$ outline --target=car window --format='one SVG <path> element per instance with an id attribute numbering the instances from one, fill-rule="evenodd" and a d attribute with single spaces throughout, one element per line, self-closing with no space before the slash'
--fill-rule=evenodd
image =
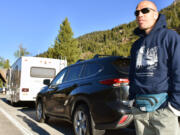
<path id="1" fill-rule="evenodd" d="M 70 81 L 78 79 L 80 76 L 80 74 L 82 70 L 83 65 L 78 65 L 70 67 L 65 81 Z"/>
<path id="2" fill-rule="evenodd" d="M 51 84 L 51 86 L 54 86 L 62 83 L 64 78 L 67 71 L 67 69 L 65 69 L 61 71 L 54 79 Z"/>
<path id="3" fill-rule="evenodd" d="M 130 59 L 119 59 L 115 61 L 114 60 L 113 64 L 117 70 L 121 73 L 128 74 L 129 70 L 130 63 Z"/>
<path id="4" fill-rule="evenodd" d="M 83 72 L 83 77 L 85 77 L 90 76 L 102 71 L 103 70 L 103 66 L 97 63 L 87 63 L 87 64 L 84 71 Z"/>

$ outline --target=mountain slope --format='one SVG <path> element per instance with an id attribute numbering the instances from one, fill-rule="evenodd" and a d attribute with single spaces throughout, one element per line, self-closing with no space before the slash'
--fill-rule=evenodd
<path id="1" fill-rule="evenodd" d="M 134 21 L 127 24 L 124 24 L 116 27 L 110 30 L 103 31 L 99 31 L 87 34 L 77 38 L 79 42 L 79 47 L 83 48 L 82 49 L 82 53 L 81 58 L 89 58 L 98 53 L 101 54 L 118 55 L 129 56 L 130 50 L 132 43 L 139 37 L 137 37 L 133 34 L 133 30 L 137 27 L 137 25 L 135 21 Z M 166 17 L 168 28 L 172 29 L 180 33 L 180 2 L 177 1 L 177 2 L 160 11 L 160 13 L 164 14 L 167 16 Z"/>

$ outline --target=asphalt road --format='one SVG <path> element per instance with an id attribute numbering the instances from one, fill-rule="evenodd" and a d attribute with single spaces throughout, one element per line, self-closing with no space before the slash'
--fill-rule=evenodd
<path id="1" fill-rule="evenodd" d="M 50 118 L 49 122 L 47 123 L 38 123 L 35 119 L 35 107 L 29 104 L 23 105 L 25 104 L 19 104 L 15 107 L 12 107 L 7 101 L 4 94 L 0 94 L 0 135 L 74 135 L 72 125 L 66 122 L 60 120 L 56 118 Z M 105 135 L 135 135 L 135 133 L 134 129 L 121 129 L 119 130 L 112 130 L 106 131 Z"/>

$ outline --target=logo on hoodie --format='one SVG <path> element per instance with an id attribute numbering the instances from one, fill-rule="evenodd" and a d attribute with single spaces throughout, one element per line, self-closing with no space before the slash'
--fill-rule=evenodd
<path id="1" fill-rule="evenodd" d="M 158 52 L 157 54 L 158 48 L 159 47 L 155 46 L 151 48 L 145 48 L 145 45 L 144 45 L 142 46 L 141 47 L 137 53 L 136 69 L 137 72 L 136 73 L 140 75 L 147 76 L 153 76 L 154 74 L 154 70 L 157 69 L 158 57 Z"/>

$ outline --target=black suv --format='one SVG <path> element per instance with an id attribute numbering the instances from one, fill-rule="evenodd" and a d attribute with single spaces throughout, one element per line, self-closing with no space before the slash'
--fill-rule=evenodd
<path id="1" fill-rule="evenodd" d="M 81 61 L 81 60 L 76 63 L 65 68 L 59 72 L 52 82 L 47 79 L 43 81 L 47 86 L 39 92 L 36 101 L 36 113 L 37 121 L 41 122 L 45 122 L 51 116 L 59 117 L 63 120 L 67 120 L 73 124 L 75 135 L 98 135 L 103 134 L 106 129 L 115 129 L 125 127 L 131 123 L 132 119 L 131 110 L 128 106 L 128 93 L 129 85 L 128 74 L 130 59 L 118 56 L 113 56 L 101 57 L 97 54 L 93 59 Z"/>

